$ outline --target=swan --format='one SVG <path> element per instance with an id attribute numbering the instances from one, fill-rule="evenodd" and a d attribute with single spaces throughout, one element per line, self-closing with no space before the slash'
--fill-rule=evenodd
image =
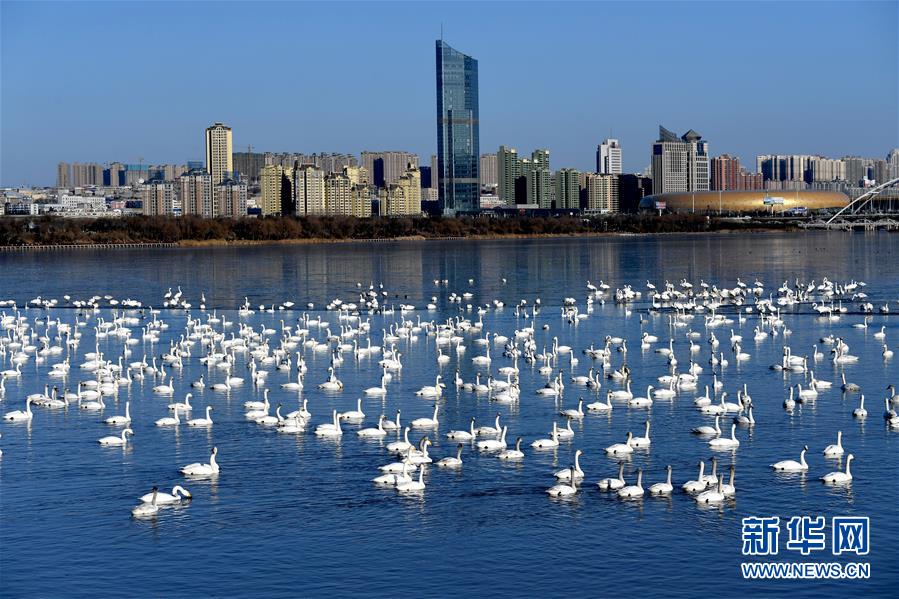
<path id="1" fill-rule="evenodd" d="M 156 499 L 158 492 L 158 488 L 154 486 L 151 495 L 151 501 L 148 503 L 145 502 L 132 509 L 131 513 L 133 517 L 147 517 L 156 515 L 159 510 Z"/>
<path id="2" fill-rule="evenodd" d="M 775 471 L 792 472 L 808 471 L 808 464 L 806 463 L 805 456 L 808 449 L 807 444 L 800 453 L 800 458 L 799 462 L 792 460 L 784 460 L 770 465 Z"/>
<path id="3" fill-rule="evenodd" d="M 735 496 L 736 490 L 734 485 L 735 471 L 735 467 L 732 463 L 729 468 L 729 482 L 721 485 L 721 490 L 725 497 L 731 497 Z"/>
<path id="4" fill-rule="evenodd" d="M 455 457 L 449 456 L 445 457 L 438 461 L 435 465 L 440 468 L 460 468 L 462 464 L 461 456 L 463 448 L 463 444 L 457 444 L 457 453 Z"/>
<path id="5" fill-rule="evenodd" d="M 704 435 L 721 435 L 720 422 L 720 415 L 716 415 L 715 420 L 715 426 L 713 427 L 706 425 L 701 426 L 693 428 L 691 431 L 693 434 Z"/>
<path id="6" fill-rule="evenodd" d="M 192 500 L 192 494 L 180 485 L 173 486 L 172 494 L 160 492 L 154 487 L 154 492 L 148 493 L 140 497 L 139 500 L 144 503 L 152 503 L 155 495 L 157 505 L 179 503 L 183 500 Z"/>
<path id="7" fill-rule="evenodd" d="M 486 349 L 486 355 L 472 357 L 472 363 L 479 366 L 486 366 L 491 363 L 490 350 L 489 344 Z"/>
<path id="8" fill-rule="evenodd" d="M 388 420 L 385 419 L 382 424 L 383 428 L 388 431 L 398 431 L 402 429 L 400 421 L 401 410 L 397 409 L 395 419 L 394 421 Z"/>
<path id="9" fill-rule="evenodd" d="M 844 449 L 841 442 L 842 438 L 842 431 L 840 430 L 837 435 L 837 440 L 836 444 L 829 445 L 824 449 L 823 454 L 827 457 L 835 457 L 842 456 L 844 452 Z"/>
<path id="10" fill-rule="evenodd" d="M 79 402 L 79 408 L 83 410 L 90 411 L 99 411 L 104 409 L 105 405 L 102 395 L 97 395 L 97 400 L 93 401 Z"/>
<path id="11" fill-rule="evenodd" d="M 186 423 L 189 426 L 196 427 L 211 426 L 213 423 L 211 416 L 212 406 L 208 405 L 206 408 L 205 418 L 198 418 L 187 420 Z"/>
<path id="12" fill-rule="evenodd" d="M 521 450 L 522 437 L 518 437 L 516 441 L 515 449 L 505 449 L 497 456 L 499 460 L 510 461 L 519 460 L 524 458 L 524 454 Z"/>
<path id="13" fill-rule="evenodd" d="M 395 487 L 398 492 L 417 492 L 425 490 L 425 484 L 423 480 L 423 476 L 424 468 L 419 468 L 419 476 L 417 480 L 406 481 L 398 483 Z"/>
<path id="14" fill-rule="evenodd" d="M 226 376 L 224 383 L 216 383 L 208 387 L 212 390 L 220 392 L 229 392 L 232 388 L 231 381 L 230 383 L 230 378 Z"/>
<path id="15" fill-rule="evenodd" d="M 885 343 L 882 347 L 882 356 L 884 360 L 888 360 L 892 358 L 894 354 L 893 350 L 890 350 L 886 344 Z"/>
<path id="16" fill-rule="evenodd" d="M 732 424 L 731 438 L 719 437 L 709 440 L 708 443 L 713 449 L 725 449 L 738 447 L 740 443 L 735 436 L 736 424 Z"/>
<path id="17" fill-rule="evenodd" d="M 852 413 L 854 417 L 859 418 L 866 418 L 867 414 L 867 411 L 864 406 L 864 395 L 860 395 L 860 403 L 859 407 L 855 409 Z"/>
<path id="18" fill-rule="evenodd" d="M 794 410 L 796 403 L 794 399 L 793 400 L 794 394 L 794 389 L 791 385 L 790 390 L 790 394 L 788 398 L 783 401 L 783 407 L 787 410 Z"/>
<path id="19" fill-rule="evenodd" d="M 643 437 L 633 437 L 629 440 L 629 444 L 633 447 L 649 447 L 651 444 L 651 440 L 649 436 L 650 426 L 650 422 L 648 419 L 645 423 L 645 432 Z"/>
<path id="20" fill-rule="evenodd" d="M 182 412 L 187 412 L 192 411 L 192 407 L 190 403 L 191 393 L 187 393 L 184 402 L 179 402 L 168 404 L 168 409 L 172 411 L 176 409 L 180 410 Z"/>
<path id="21" fill-rule="evenodd" d="M 402 483 L 411 482 L 411 478 L 407 472 L 409 465 L 407 462 L 403 462 L 400 467 L 400 472 L 388 472 L 372 479 L 372 482 L 381 486 L 396 486 Z"/>
<path id="22" fill-rule="evenodd" d="M 750 404 L 747 411 L 748 412 L 748 416 L 742 414 L 742 413 L 734 417 L 734 423 L 744 425 L 754 425 L 755 421 L 753 413 L 753 408 L 752 404 Z"/>
<path id="23" fill-rule="evenodd" d="M 611 401 L 612 392 L 608 390 L 607 395 L 606 404 L 600 401 L 592 402 L 586 405 L 588 411 L 597 412 L 610 412 L 613 408 Z"/>
<path id="24" fill-rule="evenodd" d="M 845 472 L 840 471 L 830 472 L 820 479 L 826 483 L 840 483 L 852 481 L 852 475 L 850 471 L 850 463 L 854 458 L 854 454 L 849 454 L 847 457 Z"/>
<path id="25" fill-rule="evenodd" d="M 216 461 L 217 451 L 217 447 L 213 447 L 208 464 L 200 463 L 193 463 L 185 466 L 179 471 L 186 476 L 205 476 L 219 474 L 220 468 Z"/>
<path id="26" fill-rule="evenodd" d="M 676 396 L 676 392 L 674 388 L 675 383 L 672 381 L 667 388 L 654 389 L 651 385 L 647 392 L 647 400 L 649 397 L 650 390 L 652 390 L 652 396 L 659 399 L 668 399 L 672 398 Z M 643 399 L 642 397 L 637 399 Z"/>
<path id="27" fill-rule="evenodd" d="M 394 453 L 401 453 L 405 452 L 411 448 L 412 446 L 408 439 L 408 434 L 410 431 L 410 427 L 406 426 L 403 430 L 404 430 L 404 436 L 403 440 L 396 441 L 389 443 L 386 447 L 387 451 Z"/>
<path id="28" fill-rule="evenodd" d="M 623 499 L 632 498 L 638 498 L 644 496 L 644 489 L 642 486 L 642 468 L 637 468 L 637 480 L 635 485 L 626 486 L 618 490 L 618 497 Z"/>
<path id="29" fill-rule="evenodd" d="M 276 411 L 275 415 L 270 415 L 267 413 L 264 415 L 254 419 L 254 422 L 259 425 L 266 426 L 272 426 L 277 425 L 284 420 L 284 419 L 280 412 L 283 405 L 279 403 L 276 407 Z"/>
<path id="30" fill-rule="evenodd" d="M 368 396 L 381 396 L 386 395 L 386 378 L 382 374 L 380 386 L 375 387 L 371 387 L 364 390 L 364 394 Z"/>
<path id="31" fill-rule="evenodd" d="M 99 439 L 98 443 L 103 446 L 123 446 L 127 444 L 126 434 L 133 434 L 133 430 L 129 428 L 126 428 L 121 431 L 121 436 L 106 436 Z"/>
<path id="32" fill-rule="evenodd" d="M 476 435 L 474 428 L 475 419 L 473 416 L 470 421 L 470 431 L 460 430 L 452 430 L 444 436 L 449 439 L 459 441 L 459 440 L 466 441 L 470 441 L 474 439 Z"/>
<path id="33" fill-rule="evenodd" d="M 416 392 L 416 396 L 433 397 L 438 397 L 442 394 L 442 390 L 443 386 L 440 381 L 441 381 L 441 376 L 438 374 L 436 377 L 435 386 L 424 386 Z"/>
<path id="34" fill-rule="evenodd" d="M 415 419 L 410 422 L 410 426 L 414 428 L 434 428 L 438 426 L 439 422 L 437 417 L 440 405 L 435 403 L 434 407 L 433 416 L 430 418 L 425 417 Z"/>
<path id="35" fill-rule="evenodd" d="M 571 480 L 572 471 L 577 480 L 582 480 L 584 477 L 584 471 L 580 468 L 579 459 L 583 452 L 580 448 L 575 453 L 573 467 L 559 470 L 554 473 L 555 478 L 559 480 Z"/>
<path id="36" fill-rule="evenodd" d="M 179 414 L 179 410 L 176 408 L 172 417 L 167 417 L 161 418 L 155 421 L 155 425 L 159 427 L 168 426 L 176 426 L 180 424 Z"/>
<path id="37" fill-rule="evenodd" d="M 624 467 L 624 462 L 619 463 L 619 470 L 617 478 L 604 478 L 597 482 L 598 489 L 606 491 L 611 490 L 616 490 L 624 487 L 625 481 L 623 477 Z"/>
<path id="38" fill-rule="evenodd" d="M 707 490 L 700 493 L 694 499 L 699 503 L 707 504 L 724 502 L 725 497 L 723 490 L 723 476 L 718 479 L 716 488 L 711 490 Z"/>
<path id="39" fill-rule="evenodd" d="M 625 443 L 617 443 L 605 448 L 605 452 L 610 455 L 625 455 L 633 453 L 633 447 L 630 445 L 633 435 L 629 430 Z"/>
<path id="40" fill-rule="evenodd" d="M 332 422 L 320 424 L 315 428 L 314 435 L 322 437 L 339 437 L 343 435 L 337 410 L 332 410 Z"/>
<path id="41" fill-rule="evenodd" d="M 360 421 L 365 418 L 365 414 L 362 410 L 362 399 L 357 397 L 357 406 L 356 410 L 351 410 L 343 412 L 338 414 L 339 420 L 356 421 Z"/>
<path id="42" fill-rule="evenodd" d="M 797 394 L 800 400 L 812 400 L 817 399 L 818 393 L 812 386 L 804 390 L 801 384 L 797 383 Z"/>
<path id="43" fill-rule="evenodd" d="M 626 400 L 630 400 L 633 396 L 630 386 L 630 379 L 626 384 L 626 388 L 624 390 L 620 390 L 610 391 L 612 399 Z"/>
<path id="44" fill-rule="evenodd" d="M 504 425 L 499 439 L 487 439 L 477 442 L 476 446 L 479 451 L 500 451 L 506 449 L 507 445 L 506 439 L 507 431 L 507 427 Z"/>
<path id="45" fill-rule="evenodd" d="M 699 474 L 697 479 L 688 481 L 681 486 L 683 490 L 689 493 L 697 493 L 703 491 L 708 487 L 708 483 L 704 474 L 704 461 L 699 461 Z"/>
<path id="46" fill-rule="evenodd" d="M 531 447 L 538 449 L 544 449 L 555 448 L 559 446 L 557 423 L 553 421 L 553 428 L 551 434 L 551 438 L 545 439 L 539 439 L 531 443 Z"/>
<path id="47" fill-rule="evenodd" d="M 569 496 L 574 494 L 577 492 L 576 481 L 577 479 L 575 469 L 576 468 L 572 467 L 569 470 L 569 475 L 567 479 L 570 483 L 561 483 L 554 485 L 546 490 L 547 494 L 553 497 Z"/>
<path id="48" fill-rule="evenodd" d="M 566 417 L 570 419 L 575 419 L 579 420 L 583 418 L 585 414 L 583 410 L 584 402 L 581 397 L 579 400 L 578 409 L 569 409 L 561 410 L 559 414 Z"/>
<path id="49" fill-rule="evenodd" d="M 319 388 L 325 390 L 343 390 L 343 384 L 340 380 L 336 378 L 333 367 L 329 367 L 328 370 L 330 375 L 328 380 L 318 385 Z"/>
<path id="50" fill-rule="evenodd" d="M 115 425 L 125 425 L 131 423 L 130 410 L 130 401 L 127 401 L 125 407 L 125 415 L 120 415 L 112 416 L 104 420 L 106 424 Z"/>
<path id="51" fill-rule="evenodd" d="M 244 408 L 249 411 L 256 410 L 268 410 L 268 389 L 263 390 L 263 401 L 247 401 L 243 403 Z"/>
<path id="52" fill-rule="evenodd" d="M 489 426 L 484 426 L 478 427 L 475 431 L 477 436 L 484 436 L 497 435 L 501 434 L 502 430 L 502 426 L 500 424 L 500 420 L 501 414 L 497 412 L 495 420 L 495 424 L 493 427 Z"/>
<path id="53" fill-rule="evenodd" d="M 383 413 L 379 418 L 376 428 L 365 428 L 357 431 L 357 436 L 365 438 L 380 438 L 385 437 L 387 433 L 382 426 L 382 423 L 384 419 Z"/>
<path id="54" fill-rule="evenodd" d="M 845 371 L 841 375 L 841 382 L 842 380 L 841 390 L 845 392 L 849 392 L 856 393 L 861 390 L 860 386 L 854 383 L 846 381 Z"/>
<path id="55" fill-rule="evenodd" d="M 661 482 L 651 485 L 649 489 L 649 494 L 655 496 L 669 495 L 673 492 L 672 477 L 672 465 L 667 465 L 667 478 L 666 482 Z"/>

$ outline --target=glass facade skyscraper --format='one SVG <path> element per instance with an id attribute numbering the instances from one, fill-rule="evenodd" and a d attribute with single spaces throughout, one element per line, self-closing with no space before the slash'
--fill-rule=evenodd
<path id="1" fill-rule="evenodd" d="M 478 100 L 478 65 L 476 60 L 452 48 L 442 40 L 437 40 L 436 46 L 437 118 L 438 132 L 437 175 L 439 205 L 443 215 L 453 215 L 460 212 L 470 212 L 479 210 L 479 123 Z"/>

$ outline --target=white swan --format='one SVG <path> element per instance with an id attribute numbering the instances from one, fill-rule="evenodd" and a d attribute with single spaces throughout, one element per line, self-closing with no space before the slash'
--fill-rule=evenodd
<path id="1" fill-rule="evenodd" d="M 120 415 L 112 416 L 108 418 L 103 421 L 107 424 L 114 425 L 125 425 L 131 423 L 130 408 L 130 401 L 127 401 L 125 407 L 125 415 Z"/>
<path id="2" fill-rule="evenodd" d="M 635 485 L 626 486 L 618 490 L 618 497 L 623 499 L 634 498 L 638 498 L 644 496 L 644 489 L 642 486 L 642 468 L 637 468 L 637 480 Z"/>
<path id="3" fill-rule="evenodd" d="M 179 471 L 186 476 L 206 476 L 218 474 L 220 470 L 220 468 L 216 460 L 217 452 L 217 447 L 213 447 L 210 457 L 210 461 L 206 464 L 202 463 L 193 463 L 185 466 Z"/>
<path id="4" fill-rule="evenodd" d="M 98 444 L 105 446 L 123 446 L 127 444 L 126 434 L 134 434 L 133 430 L 129 428 L 124 428 L 121 433 L 121 436 L 106 436 L 99 439 Z"/>
<path id="5" fill-rule="evenodd" d="M 852 411 L 853 416 L 857 418 L 866 418 L 867 414 L 867 411 L 864 406 L 864 399 L 865 399 L 864 395 L 860 395 L 860 403 L 859 407 Z"/>
<path id="6" fill-rule="evenodd" d="M 31 399 L 26 399 L 26 405 L 25 410 L 18 410 L 7 412 L 4 416 L 4 420 L 17 422 L 24 421 L 29 421 L 34 417 L 30 407 L 31 403 Z"/>
<path id="7" fill-rule="evenodd" d="M 612 392 L 608 390 L 607 395 L 606 404 L 600 401 L 592 402 L 586 405 L 588 411 L 595 412 L 610 412 L 613 408 L 611 401 Z"/>
<path id="8" fill-rule="evenodd" d="M 667 478 L 666 482 L 661 482 L 651 485 L 649 489 L 649 494 L 655 496 L 669 495 L 673 492 L 672 477 L 672 465 L 667 465 Z"/>
<path id="9" fill-rule="evenodd" d="M 732 424 L 731 438 L 723 437 L 719 437 L 709 440 L 708 443 L 713 449 L 726 449 L 738 447 L 740 443 L 735 437 L 736 425 L 736 423 Z"/>
<path id="10" fill-rule="evenodd" d="M 413 446 L 411 444 L 409 441 L 408 436 L 410 429 L 408 426 L 404 428 L 404 436 L 403 440 L 396 441 L 389 443 L 386 447 L 387 451 L 394 453 L 402 453 L 406 451 Z"/>
<path id="11" fill-rule="evenodd" d="M 445 457 L 438 461 L 435 465 L 440 468 L 460 468 L 462 464 L 461 456 L 463 448 L 463 444 L 457 444 L 457 453 L 455 457 L 449 456 Z"/>
<path id="12" fill-rule="evenodd" d="M 597 482 L 598 489 L 606 491 L 611 490 L 616 490 L 624 487 L 625 481 L 623 477 L 624 467 L 624 462 L 619 463 L 619 470 L 617 478 L 604 478 Z"/>
<path id="13" fill-rule="evenodd" d="M 212 407 L 213 406 L 209 405 L 206 407 L 205 418 L 198 418 L 187 420 L 186 423 L 188 426 L 195 427 L 200 427 L 211 426 L 213 423 L 211 416 Z"/>
<path id="14" fill-rule="evenodd" d="M 148 517 L 156 515 L 158 513 L 159 509 L 157 505 L 156 499 L 158 492 L 158 488 L 154 486 L 151 495 L 151 499 L 149 503 L 144 502 L 132 509 L 131 513 L 133 517 Z"/>
<path id="15" fill-rule="evenodd" d="M 431 397 L 439 397 L 442 393 L 441 375 L 440 377 L 439 373 L 436 377 L 435 384 L 434 386 L 424 386 L 414 393 L 418 396 Z"/>
<path id="16" fill-rule="evenodd" d="M 575 494 L 577 491 L 576 483 L 577 479 L 575 469 L 576 468 L 572 467 L 569 470 L 569 475 L 567 479 L 570 483 L 561 483 L 554 485 L 546 490 L 549 495 L 554 497 L 569 496 Z"/>
<path id="17" fill-rule="evenodd" d="M 808 450 L 807 444 L 800 453 L 800 459 L 798 462 L 794 460 L 783 460 L 770 465 L 775 470 L 785 472 L 800 472 L 809 470 L 805 459 L 805 455 Z"/>
<path id="18" fill-rule="evenodd" d="M 479 451 L 500 451 L 506 449 L 507 445 L 506 439 L 507 431 L 507 427 L 504 425 L 499 439 L 487 439 L 477 442 L 476 446 Z"/>
<path id="19" fill-rule="evenodd" d="M 180 424 L 179 414 L 179 410 L 176 408 L 172 417 L 167 417 L 161 418 L 155 421 L 155 425 L 159 427 L 168 426 L 176 426 Z"/>
<path id="20" fill-rule="evenodd" d="M 840 430 L 837 435 L 837 440 L 836 444 L 829 445 L 824 449 L 823 454 L 828 457 L 836 457 L 840 456 L 844 454 L 844 449 L 841 442 L 842 440 L 842 431 Z"/>
<path id="21" fill-rule="evenodd" d="M 155 494 L 156 499 L 156 504 L 160 505 L 178 503 L 185 499 L 188 500 L 192 499 L 192 494 L 180 485 L 173 486 L 172 494 L 155 491 L 144 495 L 139 498 L 140 501 L 144 503 L 152 503 Z"/>
<path id="22" fill-rule="evenodd" d="M 415 492 L 419 492 L 425 490 L 425 485 L 423 478 L 424 468 L 419 468 L 419 476 L 417 480 L 406 481 L 398 483 L 395 487 L 397 491 L 402 493 Z"/>
<path id="23" fill-rule="evenodd" d="M 650 422 L 648 419 L 645 423 L 645 432 L 643 437 L 633 437 L 629 440 L 629 444 L 633 447 L 649 447 L 651 444 L 651 440 L 649 435 L 650 429 Z"/>
<path id="24" fill-rule="evenodd" d="M 557 423 L 553 421 L 553 427 L 550 438 L 539 439 L 531 443 L 531 447 L 538 449 L 548 449 L 555 448 L 559 446 Z"/>
<path id="25" fill-rule="evenodd" d="M 172 403 L 168 404 L 168 409 L 173 411 L 177 409 L 183 413 L 187 412 L 192 411 L 192 407 L 190 403 L 190 398 L 192 397 L 192 393 L 187 393 L 185 397 L 184 402 L 180 402 Z"/>
<path id="26" fill-rule="evenodd" d="M 689 493 L 697 493 L 706 489 L 709 484 L 704 475 L 704 461 L 699 461 L 699 474 L 697 479 L 688 481 L 681 486 L 683 490 Z"/>
<path id="27" fill-rule="evenodd" d="M 716 435 L 720 436 L 722 432 L 720 428 L 720 415 L 715 415 L 715 423 L 714 427 L 706 425 L 701 426 L 693 428 L 691 431 L 693 434 L 704 435 Z"/>
<path id="28" fill-rule="evenodd" d="M 524 454 L 521 450 L 522 437 L 518 437 L 516 441 L 515 449 L 506 449 L 499 453 L 497 457 L 501 460 L 508 461 L 514 461 L 519 460 L 524 458 Z"/>
<path id="29" fill-rule="evenodd" d="M 476 436 L 474 428 L 475 419 L 473 416 L 470 421 L 470 431 L 460 430 L 452 430 L 444 436 L 449 439 L 459 441 L 472 441 Z"/>
<path id="30" fill-rule="evenodd" d="M 725 496 L 723 492 L 723 476 L 718 479 L 716 488 L 714 489 L 704 491 L 696 496 L 695 499 L 698 503 L 709 504 L 716 503 L 720 503 L 725 500 Z"/>
<path id="31" fill-rule="evenodd" d="M 365 428 L 357 431 L 357 436 L 365 438 L 380 438 L 384 437 L 388 433 L 383 429 L 382 423 L 384 419 L 384 414 L 380 415 L 376 428 Z"/>
<path id="32" fill-rule="evenodd" d="M 415 419 L 410 422 L 410 426 L 414 428 L 434 428 L 438 426 L 439 422 L 437 417 L 439 409 L 439 404 L 435 404 L 432 418 L 423 417 Z"/>
<path id="33" fill-rule="evenodd" d="M 630 444 L 633 437 L 632 432 L 628 431 L 625 443 L 617 443 L 605 448 L 605 452 L 610 455 L 625 455 L 633 453 L 633 448 Z"/>
<path id="34" fill-rule="evenodd" d="M 574 473 L 576 479 L 581 480 L 583 479 L 585 475 L 579 464 L 579 459 L 583 452 L 580 448 L 575 453 L 573 467 L 559 470 L 554 473 L 555 478 L 561 480 L 571 480 L 571 474 Z"/>
<path id="35" fill-rule="evenodd" d="M 327 423 L 319 424 L 314 431 L 314 435 L 321 437 L 339 437 L 343 435 L 337 410 L 332 410 L 332 423 Z"/>
<path id="36" fill-rule="evenodd" d="M 854 454 L 849 454 L 847 457 L 845 472 L 840 471 L 830 472 L 820 479 L 826 483 L 839 483 L 850 482 L 852 479 L 852 475 L 850 469 L 850 463 L 854 458 Z"/>
<path id="37" fill-rule="evenodd" d="M 577 409 L 565 409 L 560 411 L 559 414 L 566 417 L 570 419 L 575 419 L 579 420 L 583 418 L 585 414 L 583 410 L 584 402 L 582 398 L 579 401 Z"/>
<path id="38" fill-rule="evenodd" d="M 357 406 L 356 410 L 351 410 L 343 412 L 338 414 L 339 420 L 356 421 L 360 421 L 365 418 L 365 414 L 362 410 L 362 399 L 357 397 Z"/>

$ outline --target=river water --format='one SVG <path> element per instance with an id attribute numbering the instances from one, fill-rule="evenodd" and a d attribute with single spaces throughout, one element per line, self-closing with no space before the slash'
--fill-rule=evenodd
<path id="1" fill-rule="evenodd" d="M 526 458 L 511 465 L 466 446 L 460 471 L 426 470 L 424 493 L 408 496 L 371 484 L 379 465 L 395 460 L 380 441 L 360 439 L 348 423 L 340 441 L 318 439 L 311 431 L 335 410 L 354 410 L 363 389 L 379 385 L 378 357 L 355 359 L 350 351 L 336 373 L 345 388 L 335 393 L 316 388 L 328 376 L 329 355 L 300 346 L 308 368 L 302 393 L 281 389 L 288 376 L 268 365 L 270 399 L 290 412 L 305 397 L 313 417 L 304 434 L 282 434 L 244 419 L 243 402 L 262 398 L 262 389 L 247 383 L 225 394 L 189 385 L 203 374 L 207 385 L 222 380 L 222 370 L 202 365 L 199 345 L 174 374 L 175 400 L 153 394 L 151 377 L 123 386 L 102 412 L 37 408 L 31 423 L 0 423 L 0 586 L 5 596 L 302 596 L 339 595 L 444 597 L 455 594 L 508 596 L 658 593 L 678 597 L 721 595 L 887 596 L 899 582 L 897 504 L 899 431 L 889 429 L 882 417 L 886 385 L 899 382 L 899 358 L 883 361 L 877 331 L 886 326 L 886 343 L 899 351 L 899 235 L 818 232 L 649 236 L 563 239 L 377 243 L 227 248 L 0 253 L 0 300 L 14 300 L 39 337 L 47 327 L 39 318 L 85 322 L 68 378 L 50 378 L 47 371 L 68 354 L 23 363 L 21 377 L 8 379 L 0 411 L 23 409 L 25 396 L 51 385 L 73 388 L 92 375 L 78 367 L 96 347 L 115 363 L 126 346 L 120 338 L 95 336 L 99 319 L 114 318 L 107 299 L 94 315 L 77 311 L 70 302 L 107 295 L 161 308 L 157 317 L 169 324 L 156 345 L 142 339 L 141 328 L 153 317 L 135 310 L 130 361 L 161 356 L 184 333 L 189 311 L 162 308 L 163 294 L 180 290 L 191 304 L 190 317 L 206 319 L 198 304 L 235 323 L 224 332 L 238 334 L 240 324 L 275 329 L 269 344 L 277 346 L 282 325 L 295 327 L 304 314 L 327 321 L 334 335 L 349 323 L 324 306 L 336 297 L 352 303 L 372 284 L 394 313 L 367 315 L 373 346 L 395 322 L 483 318 L 483 332 L 464 334 L 466 351 L 437 366 L 435 338 L 422 332 L 395 342 L 405 365 L 388 386 L 386 398 L 364 398 L 365 427 L 401 408 L 403 421 L 432 415 L 434 401 L 414 395 L 441 371 L 447 381 L 431 454 L 437 457 L 456 453 L 446 431 L 491 423 L 499 411 L 511 441 L 522 435 Z M 622 385 L 603 379 L 601 393 L 568 384 L 560 400 L 535 394 L 546 381 L 535 366 L 519 360 L 521 399 L 511 406 L 453 387 L 454 370 L 467 382 L 489 371 L 472 363 L 484 331 L 508 335 L 532 325 L 539 353 L 557 343 L 570 346 L 580 363 L 559 359 L 565 378 L 586 374 L 593 362 L 581 351 L 610 335 L 626 338 L 635 396 L 668 370 L 663 356 L 639 345 L 642 330 L 658 336 L 662 347 L 673 336 L 681 373 L 690 360 L 686 331 L 699 331 L 700 388 L 637 410 L 617 401 L 611 415 L 590 414 L 574 424 L 575 438 L 550 451 L 532 451 L 529 441 L 546 436 L 560 408 L 575 408 L 579 397 L 591 402 Z M 783 321 L 792 334 L 754 340 L 755 312 L 724 327 L 706 329 L 701 313 L 685 327 L 671 327 L 670 310 L 649 311 L 645 284 L 686 281 L 728 287 L 760 281 L 773 297 L 784 282 L 861 281 L 875 312 L 865 330 L 858 302 L 844 301 L 847 312 L 838 319 L 821 318 L 808 303 L 784 309 Z M 768 561 L 869 562 L 869 581 L 743 581 L 739 563 L 766 560 L 741 556 L 741 520 L 747 516 L 825 516 L 828 548 L 805 557 L 786 548 L 787 528 L 781 524 L 780 553 Z M 712 422 L 692 405 L 712 379 L 707 338 L 714 331 L 731 363 L 720 375 L 731 401 L 745 382 L 753 399 L 755 426 L 737 429 L 738 450 L 716 453 L 689 429 Z M 664 480 L 666 464 L 673 467 L 675 491 L 671 497 L 625 501 L 596 489 L 596 480 L 617 474 L 617 462 L 602 449 L 642 430 L 646 419 L 652 424 L 652 446 L 625 460 L 625 477 L 632 485 L 637 467 L 645 470 L 644 485 Z M 736 498 L 703 510 L 678 487 L 713 457 L 736 468 Z M 809 355 L 816 342 L 826 357 L 811 368 L 834 387 L 788 414 L 782 406 L 791 385 L 808 383 L 807 375 L 772 371 L 787 344 L 795 355 Z M 870 555 L 832 557 L 829 524 L 832 516 L 870 516 Z M 644 299 L 624 307 L 607 298 L 574 326 L 560 315 L 563 298 L 574 297 L 583 314 L 588 281 L 644 291 Z M 133 519 L 129 512 L 154 484 L 167 492 L 177 483 L 191 490 L 193 502 L 162 509 L 154 519 Z M 193 392 L 194 418 L 213 405 L 212 428 L 153 426 L 186 392 Z M 840 429 L 854 459 L 852 485 L 826 486 L 818 478 L 846 464 L 821 454 Z M 586 481 L 574 498 L 548 498 L 554 470 L 569 466 L 579 448 Z M 129 400 L 135 434 L 125 448 L 101 448 L 96 439 L 121 431 L 101 421 L 122 411 Z M 860 362 L 837 367 L 818 339 L 829 334 L 844 338 Z M 178 473 L 187 462 L 206 462 L 214 445 L 222 468 L 215 478 L 190 480 Z M 776 475 L 768 464 L 797 456 L 808 444 L 808 474 Z M 859 396 L 840 392 L 842 372 L 866 393 L 867 420 L 853 419 Z M 514 313 L 517 301 L 541 299 L 542 310 L 535 320 Z M 738 364 L 728 346 L 732 327 L 751 358 Z M 494 344 L 490 373 L 513 362 Z M 37 296 L 59 301 L 51 310 L 23 307 Z M 238 355 L 234 374 L 248 378 L 246 355 Z M 503 300 L 505 307 L 478 315 L 477 306 Z M 0 370 L 12 369 L 10 351 L 0 355 Z M 326 329 L 311 328 L 310 336 L 324 342 Z M 255 314 L 237 314 L 246 297 Z M 876 313 L 888 301 L 893 316 Z M 458 304 L 451 294 L 473 294 Z M 401 315 L 399 304 L 417 308 Z M 625 357 L 615 351 L 616 369 Z"/>

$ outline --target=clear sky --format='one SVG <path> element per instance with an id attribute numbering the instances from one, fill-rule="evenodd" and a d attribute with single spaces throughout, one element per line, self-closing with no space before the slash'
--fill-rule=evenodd
<path id="1" fill-rule="evenodd" d="M 233 126 L 235 149 L 314 152 L 404 149 L 426 156 L 436 152 L 435 43 L 442 22 L 446 41 L 479 60 L 481 152 L 492 152 L 503 143 L 526 153 L 539 146 L 551 149 L 551 167 L 593 168 L 595 145 L 610 134 L 622 141 L 625 170 L 643 170 L 659 124 L 681 133 L 693 127 L 709 141 L 712 154 L 738 154 L 752 170 L 758 153 L 819 153 L 836 157 L 848 154 L 881 157 L 899 144 L 897 88 L 897 2 L 645 2 L 509 3 L 71 2 L 0 2 L 0 185 L 53 184 L 58 161 L 173 163 L 203 159 L 203 129 L 217 120 Z"/>

